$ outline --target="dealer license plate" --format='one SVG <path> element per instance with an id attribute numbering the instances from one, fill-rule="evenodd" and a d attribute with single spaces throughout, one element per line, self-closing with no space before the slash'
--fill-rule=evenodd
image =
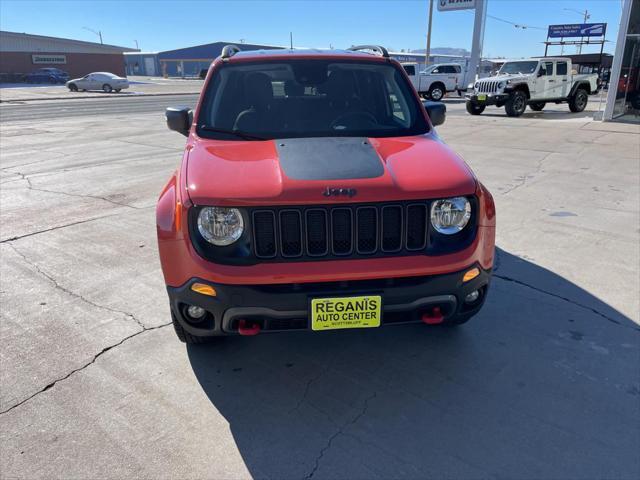
<path id="1" fill-rule="evenodd" d="M 356 297 L 322 298 L 311 300 L 311 308 L 312 330 L 316 331 L 336 329 L 357 328 L 371 328 L 380 326 L 382 310 L 382 296 L 360 296 Z"/>
<path id="2" fill-rule="evenodd" d="M 480 101 L 486 101 L 487 97 L 487 95 L 485 94 L 480 94 L 477 96 L 477 100 Z"/>

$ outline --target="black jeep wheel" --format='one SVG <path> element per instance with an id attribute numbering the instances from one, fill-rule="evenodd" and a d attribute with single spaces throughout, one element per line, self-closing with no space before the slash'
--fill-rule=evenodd
<path id="1" fill-rule="evenodd" d="M 485 105 L 475 104 L 471 101 L 467 101 L 466 104 L 466 111 L 472 115 L 479 115 L 484 111 L 486 107 Z"/>
<path id="2" fill-rule="evenodd" d="M 185 331 L 176 318 L 172 310 L 171 312 L 172 322 L 176 334 L 179 340 L 184 343 L 189 344 L 196 344 L 211 343 L 215 337 L 194 336 Z"/>
<path id="3" fill-rule="evenodd" d="M 73 84 L 70 84 L 69 87 L 68 87 L 71 92 L 77 92 L 78 90 L 77 85 Z"/>
<path id="4" fill-rule="evenodd" d="M 577 113 L 582 112 L 586 108 L 588 101 L 588 94 L 586 90 L 579 88 L 576 92 L 569 100 L 569 107 L 572 113 Z"/>
<path id="5" fill-rule="evenodd" d="M 431 100 L 436 101 L 441 101 L 443 97 L 444 97 L 446 92 L 444 87 L 441 84 L 437 83 L 430 87 L 428 94 Z"/>
<path id="6" fill-rule="evenodd" d="M 535 111 L 542 111 L 546 104 L 545 102 L 533 102 L 529 104 L 529 106 L 530 108 Z"/>
<path id="7" fill-rule="evenodd" d="M 524 91 L 520 90 L 517 90 L 510 95 L 505 105 L 505 109 L 508 116 L 513 117 L 519 117 L 525 112 L 527 104 L 527 97 Z"/>

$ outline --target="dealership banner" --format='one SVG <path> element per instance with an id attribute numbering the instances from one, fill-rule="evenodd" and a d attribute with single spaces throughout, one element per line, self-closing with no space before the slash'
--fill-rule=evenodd
<path id="1" fill-rule="evenodd" d="M 589 37 L 604 37 L 606 32 L 606 23 L 590 23 L 588 24 L 576 24 L 554 25 L 550 25 L 548 28 L 548 37 L 553 38 Z"/>
<path id="2" fill-rule="evenodd" d="M 454 10 L 475 9 L 475 0 L 437 0 L 438 4 L 438 11 L 450 11 Z"/>
<path id="3" fill-rule="evenodd" d="M 67 63 L 66 59 L 66 55 L 53 55 L 41 54 L 37 55 L 33 54 L 32 57 L 32 64 L 65 64 Z"/>

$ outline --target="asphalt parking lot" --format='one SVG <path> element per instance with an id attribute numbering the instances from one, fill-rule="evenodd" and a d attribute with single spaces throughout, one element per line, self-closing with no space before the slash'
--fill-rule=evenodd
<path id="1" fill-rule="evenodd" d="M 640 211 L 640 126 L 594 122 L 588 112 L 572 116 L 563 104 L 512 120 L 495 108 L 478 117 L 467 116 L 461 100 L 447 100 L 449 115 L 439 135 L 465 159 L 494 194 L 498 214 L 496 271 L 486 306 L 469 324 L 454 331 L 421 325 L 316 334 L 301 333 L 230 338 L 213 345 L 184 347 L 174 336 L 156 248 L 154 209 L 159 190 L 180 161 L 184 138 L 164 127 L 163 107 L 195 101 L 195 96 L 55 101 L 0 105 L 0 251 L 1 255 L 0 470 L 2 478 L 382 478 L 636 479 L 640 477 Z"/>

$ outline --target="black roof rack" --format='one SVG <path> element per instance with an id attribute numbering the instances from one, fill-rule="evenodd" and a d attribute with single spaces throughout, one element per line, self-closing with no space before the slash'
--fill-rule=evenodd
<path id="1" fill-rule="evenodd" d="M 221 58 L 224 60 L 229 58 L 233 56 L 237 53 L 241 51 L 239 47 L 235 45 L 231 44 L 223 47 L 221 54 Z"/>
<path id="2" fill-rule="evenodd" d="M 378 45 L 361 45 L 355 46 L 346 49 L 350 51 L 355 51 L 370 50 L 374 52 L 383 57 L 388 58 L 389 54 L 386 48 Z"/>

